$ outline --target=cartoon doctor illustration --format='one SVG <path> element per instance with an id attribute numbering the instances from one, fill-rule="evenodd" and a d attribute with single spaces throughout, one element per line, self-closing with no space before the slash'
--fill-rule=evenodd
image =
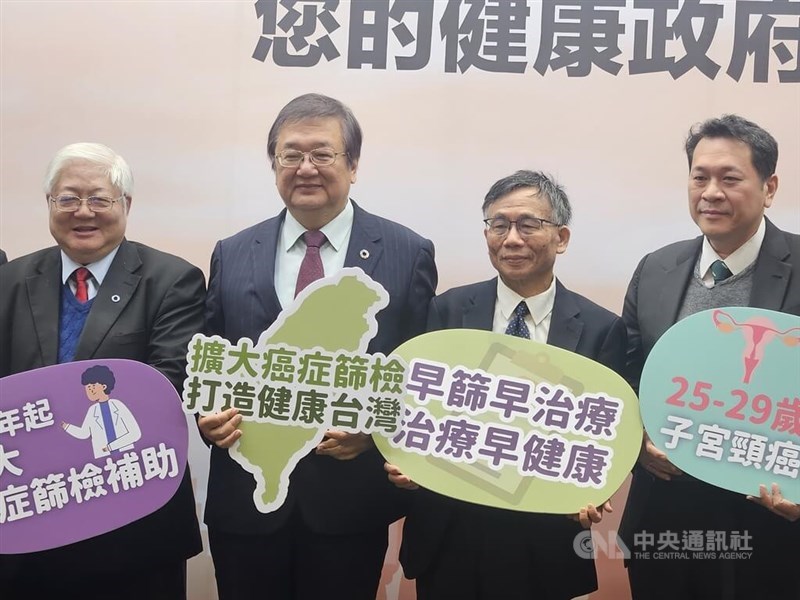
<path id="1" fill-rule="evenodd" d="M 141 438 L 141 432 L 139 426 L 129 409 L 120 401 L 109 397 L 115 385 L 115 376 L 109 367 L 97 365 L 89 368 L 82 374 L 81 381 L 85 389 L 87 397 L 93 404 L 88 410 L 82 425 L 78 426 L 62 422 L 62 428 L 71 436 L 81 439 L 91 438 L 95 459 L 107 456 L 114 451 L 133 450 L 133 444 Z"/>

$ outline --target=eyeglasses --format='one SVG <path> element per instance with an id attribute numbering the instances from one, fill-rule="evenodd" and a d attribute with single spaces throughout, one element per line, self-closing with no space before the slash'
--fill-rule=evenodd
<path id="1" fill-rule="evenodd" d="M 339 155 L 347 155 L 347 152 L 336 152 L 330 148 L 319 148 L 307 152 L 303 152 L 296 150 L 285 150 L 276 154 L 277 162 L 283 167 L 292 168 L 300 166 L 307 155 L 313 165 L 320 167 L 330 166 L 334 164 Z"/>
<path id="2" fill-rule="evenodd" d="M 553 226 L 560 227 L 557 223 L 544 219 L 533 217 L 523 217 L 517 220 L 510 220 L 504 217 L 494 217 L 483 221 L 485 224 L 488 232 L 492 235 L 498 237 L 506 237 L 510 232 L 512 225 L 515 225 L 519 235 L 523 237 L 527 237 L 535 234 L 543 228 L 545 223 Z"/>
<path id="3" fill-rule="evenodd" d="M 85 201 L 90 211 L 94 213 L 106 212 L 110 210 L 115 203 L 123 199 L 124 195 L 114 199 L 100 196 L 91 196 L 85 199 L 74 195 L 63 195 L 56 197 L 49 197 L 49 201 L 53 204 L 58 212 L 77 212 Z"/>

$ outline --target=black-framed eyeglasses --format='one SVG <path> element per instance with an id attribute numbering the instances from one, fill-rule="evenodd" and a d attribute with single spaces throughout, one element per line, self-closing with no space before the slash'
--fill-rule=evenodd
<path id="1" fill-rule="evenodd" d="M 506 237 L 510 232 L 512 226 L 516 226 L 517 231 L 521 237 L 525 237 L 533 235 L 542 229 L 546 223 L 557 227 L 561 226 L 554 222 L 544 219 L 526 216 L 516 220 L 510 220 L 504 217 L 500 216 L 483 220 L 486 226 L 487 231 L 492 235 L 498 237 Z"/>
<path id="2" fill-rule="evenodd" d="M 120 201 L 125 197 L 124 195 L 117 198 L 111 198 L 100 196 L 91 196 L 87 198 L 83 198 L 73 195 L 62 195 L 55 197 L 51 196 L 48 198 L 58 212 L 77 212 L 85 201 L 89 210 L 95 213 L 106 212 L 110 210 L 116 202 Z"/>
<path id="3" fill-rule="evenodd" d="M 277 161 L 283 167 L 290 168 L 299 167 L 308 155 L 312 164 L 319 167 L 331 166 L 335 163 L 339 155 L 347 155 L 347 152 L 337 152 L 331 148 L 319 148 L 307 152 L 303 152 L 298 150 L 285 150 L 276 154 Z"/>

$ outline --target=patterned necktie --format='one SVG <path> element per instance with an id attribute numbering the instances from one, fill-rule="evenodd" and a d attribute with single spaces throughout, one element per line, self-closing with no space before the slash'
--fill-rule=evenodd
<path id="1" fill-rule="evenodd" d="M 84 267 L 81 267 L 72 272 L 76 283 L 75 296 L 80 303 L 84 303 L 88 301 L 88 288 L 87 281 L 91 274 L 89 270 Z"/>
<path id="2" fill-rule="evenodd" d="M 732 276 L 732 273 L 727 266 L 722 260 L 716 260 L 711 264 L 710 268 L 715 285 L 727 279 Z"/>
<path id="3" fill-rule="evenodd" d="M 530 339 L 530 332 L 524 318 L 530 313 L 527 305 L 525 301 L 521 301 L 516 307 L 505 332 L 505 334 L 527 339 Z"/>
<path id="4" fill-rule="evenodd" d="M 297 279 L 295 293 L 295 297 L 307 286 L 314 281 L 324 277 L 324 270 L 320 254 L 320 247 L 326 240 L 325 234 L 318 230 L 310 230 L 305 232 L 303 236 L 306 244 L 306 252 L 300 267 Z"/>

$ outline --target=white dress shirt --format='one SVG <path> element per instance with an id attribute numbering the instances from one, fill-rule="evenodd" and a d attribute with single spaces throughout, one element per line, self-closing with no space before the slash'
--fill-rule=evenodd
<path id="1" fill-rule="evenodd" d="M 107 274 L 119 247 L 119 245 L 100 260 L 86 265 L 77 263 L 67 256 L 63 250 L 61 250 L 62 273 L 62 283 L 69 283 L 71 289 L 74 295 L 76 288 L 76 281 L 70 277 L 73 272 L 80 267 L 84 267 L 88 269 L 91 275 L 87 280 L 87 290 L 88 300 L 93 299 L 97 294 L 98 290 Z"/>
<path id="2" fill-rule="evenodd" d="M 524 320 L 531 334 L 531 339 L 543 343 L 547 342 L 554 303 L 556 286 L 554 277 L 548 289 L 535 296 L 524 298 L 512 290 L 503 282 L 502 278 L 498 277 L 497 294 L 493 323 L 493 331 L 499 333 L 505 333 L 514 312 L 520 301 L 526 301 L 530 314 L 526 316 Z"/>
<path id="3" fill-rule="evenodd" d="M 722 260 L 733 275 L 737 275 L 753 263 L 757 258 L 765 236 L 765 221 L 763 217 L 755 234 L 747 241 L 725 259 L 720 258 L 706 237 L 704 237 L 699 265 L 699 273 L 704 285 L 708 288 L 714 287 L 714 281 L 710 268 L 712 263 L 718 260 Z"/>
<path id="4" fill-rule="evenodd" d="M 306 250 L 306 246 L 303 236 L 306 229 L 287 211 L 279 236 L 275 262 L 274 286 L 281 305 L 284 309 L 293 302 L 297 279 Z M 321 229 L 327 238 L 320 248 L 320 255 L 326 277 L 334 274 L 343 268 L 352 230 L 354 210 L 349 199 L 343 210 Z"/>

